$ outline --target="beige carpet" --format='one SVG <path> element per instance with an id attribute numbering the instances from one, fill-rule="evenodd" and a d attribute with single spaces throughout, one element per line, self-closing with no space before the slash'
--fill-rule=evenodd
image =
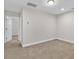
<path id="1" fill-rule="evenodd" d="M 54 40 L 44 43 L 31 46 L 26 48 L 22 48 L 20 44 L 17 40 L 13 40 L 5 44 L 5 59 L 74 59 L 74 51 L 73 44 L 68 43 L 63 41 L 58 40 Z"/>

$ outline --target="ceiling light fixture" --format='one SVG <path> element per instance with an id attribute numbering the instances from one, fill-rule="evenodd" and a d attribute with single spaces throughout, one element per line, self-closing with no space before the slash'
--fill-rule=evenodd
<path id="1" fill-rule="evenodd" d="M 53 5 L 54 4 L 54 0 L 48 0 L 47 4 L 48 2 L 48 5 Z"/>
<path id="2" fill-rule="evenodd" d="M 64 11 L 64 8 L 59 9 L 62 11 Z"/>

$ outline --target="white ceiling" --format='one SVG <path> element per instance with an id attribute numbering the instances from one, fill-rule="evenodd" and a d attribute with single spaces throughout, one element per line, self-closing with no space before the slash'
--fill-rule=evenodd
<path id="1" fill-rule="evenodd" d="M 28 8 L 26 7 L 33 8 L 33 7 L 27 5 L 28 2 L 30 2 L 38 5 L 36 6 L 38 7 L 34 8 L 35 9 L 47 12 L 53 14 L 59 14 L 73 10 L 71 9 L 74 8 L 74 0 L 54 0 L 56 4 L 55 6 L 50 7 L 45 4 L 45 1 L 47 0 L 4 0 L 4 6 L 5 10 L 13 11 L 14 12 L 20 13 L 21 9 L 24 8 Z M 62 8 L 66 9 L 63 11 L 59 10 Z"/>

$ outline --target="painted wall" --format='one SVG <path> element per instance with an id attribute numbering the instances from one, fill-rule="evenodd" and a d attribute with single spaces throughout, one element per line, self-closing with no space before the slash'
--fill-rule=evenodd
<path id="1" fill-rule="evenodd" d="M 23 33 L 22 31 L 23 37 L 23 43 L 21 44 L 27 44 L 36 42 L 50 39 L 51 38 L 57 38 L 55 37 L 56 35 L 56 16 L 54 15 L 52 15 L 38 11 L 30 9 L 23 9 Z"/>
<path id="2" fill-rule="evenodd" d="M 23 45 L 32 44 L 33 43 L 42 41 L 51 39 L 52 38 L 58 39 L 56 38 L 61 39 L 68 41 L 72 41 L 73 43 L 74 39 L 74 12 L 70 12 L 58 15 L 53 15 L 39 11 L 32 9 L 23 9 L 23 10 L 20 17 L 20 27 L 21 25 L 20 29 L 19 34 L 20 32 L 20 40 Z"/>
<path id="3" fill-rule="evenodd" d="M 69 13 L 65 13 L 57 16 L 57 34 L 58 38 L 61 38 L 65 40 L 74 41 L 74 12 L 67 12 Z"/>

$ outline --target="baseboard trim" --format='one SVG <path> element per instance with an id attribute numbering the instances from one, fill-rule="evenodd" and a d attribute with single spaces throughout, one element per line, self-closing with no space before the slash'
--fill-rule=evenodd
<path id="1" fill-rule="evenodd" d="M 68 42 L 73 44 L 74 42 L 74 41 L 61 38 L 57 38 L 60 40 Z"/>
<path id="2" fill-rule="evenodd" d="M 64 41 L 70 43 L 74 43 L 74 41 L 66 40 L 65 39 L 63 40 L 63 38 L 52 38 L 50 39 L 41 41 L 35 42 L 28 44 L 22 44 L 22 47 L 26 47 L 38 44 L 42 43 L 53 40 L 57 39 L 60 40 Z"/>
<path id="3" fill-rule="evenodd" d="M 57 39 L 55 38 L 51 39 L 41 41 L 35 42 L 28 44 L 22 44 L 22 47 L 26 47 L 38 44 L 43 43 L 49 41 Z"/>

